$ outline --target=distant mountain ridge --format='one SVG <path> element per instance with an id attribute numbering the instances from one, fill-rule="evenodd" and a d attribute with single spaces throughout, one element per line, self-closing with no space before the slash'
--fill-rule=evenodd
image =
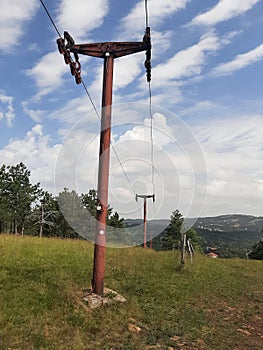
<path id="1" fill-rule="evenodd" d="M 259 217 L 250 215 L 238 214 L 229 214 L 225 215 L 222 215 L 211 217 L 189 218 L 185 219 L 185 226 L 194 228 L 203 241 L 203 245 L 208 244 L 215 244 L 219 245 L 232 244 L 239 244 L 249 246 L 251 246 L 260 240 L 263 236 L 263 217 Z M 149 220 L 147 223 L 147 232 L 152 234 L 155 237 L 160 235 L 161 237 L 163 231 L 169 224 L 171 220 Z M 143 220 L 138 219 L 128 219 L 124 221 L 128 228 L 143 224 Z M 139 230 L 144 230 L 141 226 Z"/>
<path id="2" fill-rule="evenodd" d="M 200 218 L 196 220 L 194 227 L 198 235 L 203 239 L 201 243 L 204 251 L 208 251 L 210 247 L 217 247 L 217 252 L 222 257 L 228 258 L 231 257 L 239 257 L 243 258 L 247 257 L 247 252 L 251 251 L 252 247 L 263 237 L 263 217 L 257 217 L 250 215 L 233 214 L 231 215 L 222 215 L 214 217 L 210 217 Z"/>
<path id="3" fill-rule="evenodd" d="M 211 217 L 189 218 L 185 218 L 186 226 L 192 226 L 196 229 L 205 229 L 212 232 L 217 232 L 240 231 L 251 231 L 260 233 L 263 229 L 263 216 L 259 217 L 250 215 L 240 214 L 227 214 Z M 150 228 L 154 228 L 154 226 L 160 226 L 165 227 L 169 225 L 170 219 L 160 219 L 156 220 L 150 220 L 146 222 Z M 131 227 L 143 224 L 143 219 L 125 219 L 124 222 L 127 227 Z"/>
<path id="4" fill-rule="evenodd" d="M 217 232 L 240 231 L 250 231 L 262 233 L 261 232 L 263 229 L 263 217 L 258 217 L 250 215 L 236 214 L 229 214 L 227 215 L 221 215 L 213 217 L 208 217 L 198 218 L 194 224 L 194 228 L 199 229 L 206 229 L 212 232 L 216 231 Z"/>

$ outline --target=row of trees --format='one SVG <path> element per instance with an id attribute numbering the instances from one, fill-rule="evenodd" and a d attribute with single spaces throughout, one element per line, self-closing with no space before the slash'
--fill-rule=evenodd
<path id="1" fill-rule="evenodd" d="M 78 237 L 78 233 L 71 226 L 65 218 L 65 216 L 61 209 L 61 203 L 67 203 L 70 212 L 78 202 L 88 213 L 91 219 L 96 217 L 97 203 L 97 192 L 93 189 L 86 194 L 78 194 L 74 191 L 70 191 L 66 188 L 56 197 L 40 188 L 40 183 L 34 184 L 30 182 L 31 173 L 22 162 L 14 166 L 10 166 L 2 165 L 0 169 L 0 232 L 16 233 L 54 237 L 61 237 L 74 238 Z M 123 227 L 123 219 L 119 217 L 118 213 L 113 210 L 110 206 L 107 213 L 107 224 L 114 227 Z M 71 217 L 76 213 L 72 212 Z"/>
<path id="2" fill-rule="evenodd" d="M 15 166 L 8 166 L 2 165 L 0 169 L 0 231 L 7 231 L 15 233 L 24 232 L 25 224 L 28 217 L 30 216 L 32 207 L 31 206 L 41 195 L 40 184 L 32 185 L 30 182 L 30 172 L 23 163 L 21 163 Z"/>
<path id="3" fill-rule="evenodd" d="M 80 236 L 90 239 L 94 239 L 93 236 L 85 236 L 86 232 L 90 235 L 95 234 L 95 220 L 98 202 L 97 197 L 97 193 L 93 188 L 86 194 L 79 194 L 66 188 L 55 197 L 41 188 L 40 183 L 32 184 L 30 180 L 31 173 L 22 162 L 14 166 L 10 166 L 2 165 L 0 169 L 0 232 L 17 233 L 23 234 L 55 237 L 76 238 Z M 168 250 L 175 250 L 181 248 L 183 225 L 184 227 L 184 219 L 179 210 L 175 210 L 171 216 L 169 225 L 161 234 L 154 238 L 152 244 L 155 249 Z M 110 226 L 107 231 L 107 238 L 112 243 L 120 241 L 126 244 L 140 244 L 142 236 L 141 228 L 136 229 L 131 233 L 129 229 L 121 230 L 110 229 L 112 228 L 125 228 L 124 218 L 120 218 L 119 214 L 110 207 L 108 207 L 107 216 L 107 224 Z M 189 238 L 195 250 L 200 248 L 201 240 L 194 229 L 192 228 L 185 232 L 187 241 Z M 253 247 L 249 257 L 253 259 L 262 259 L 263 241 L 260 241 Z M 88 211 L 90 220 L 86 218 L 84 225 L 82 218 Z M 82 228 L 79 223 L 82 223 Z"/>
<path id="4" fill-rule="evenodd" d="M 31 173 L 22 162 L 14 166 L 10 166 L 2 165 L 0 169 L 0 232 L 6 232 L 16 234 L 23 234 L 53 237 L 78 238 L 80 232 L 82 237 L 85 237 L 85 232 L 91 233 L 95 232 L 95 220 L 97 208 L 98 201 L 96 190 L 92 189 L 86 194 L 79 195 L 76 191 L 70 191 L 66 188 L 55 197 L 41 188 L 40 183 L 32 184 L 30 180 Z M 181 233 L 184 220 L 178 209 L 172 213 L 170 224 L 155 240 L 159 240 L 159 249 L 166 250 L 179 249 L 181 242 Z M 117 233 L 123 237 L 115 237 L 115 240 L 122 239 L 122 242 L 133 244 L 138 244 L 141 232 L 136 232 L 130 235 L 128 229 L 125 233 L 121 230 L 107 230 L 110 237 Z M 108 207 L 107 218 L 107 223 L 110 227 L 119 228 L 124 228 L 124 219 L 119 217 L 118 213 L 113 211 L 113 208 Z M 198 238 L 196 233 L 193 229 L 187 230 L 187 238 L 190 239 L 193 245 L 198 245 Z M 85 224 L 83 218 L 83 214 L 85 217 Z"/>
<path id="5" fill-rule="evenodd" d="M 95 231 L 95 220 L 98 202 L 97 197 L 97 193 L 93 188 L 86 194 L 79 195 L 76 191 L 70 191 L 66 188 L 56 197 L 40 188 L 40 183 L 32 184 L 30 180 L 31 173 L 22 162 L 14 166 L 1 165 L 0 170 L 0 232 L 45 236 L 54 237 L 77 238 L 80 236 L 93 240 L 94 236 L 86 236 L 86 234 L 92 235 Z M 168 250 L 181 249 L 184 218 L 178 209 L 172 213 L 169 225 L 161 234 L 154 238 L 152 244 L 155 249 Z M 118 213 L 113 211 L 113 208 L 108 207 L 107 214 L 107 223 L 109 227 L 107 231 L 107 236 L 110 242 L 115 243 L 120 241 L 126 244 L 140 244 L 142 235 L 139 228 L 130 234 L 129 229 L 119 230 L 115 230 L 115 228 L 125 228 L 124 219 L 119 217 Z M 186 231 L 186 239 L 190 241 L 195 250 L 200 248 L 201 242 L 195 230 L 192 228 Z M 263 240 L 254 245 L 248 256 L 253 259 L 263 259 Z M 82 220 L 85 214 L 85 222 Z M 83 227 L 79 226 L 81 222 Z"/>

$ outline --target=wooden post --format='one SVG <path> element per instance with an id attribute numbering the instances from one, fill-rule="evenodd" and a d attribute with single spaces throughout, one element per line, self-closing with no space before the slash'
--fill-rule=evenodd
<path id="1" fill-rule="evenodd" d="M 182 243 L 181 258 L 181 264 L 184 265 L 185 263 L 185 256 L 186 240 L 186 234 L 183 234 L 182 237 Z"/>
<path id="2" fill-rule="evenodd" d="M 45 201 L 41 200 L 41 217 L 40 226 L 39 237 L 42 237 L 43 231 L 44 215 L 44 202 Z"/>
<path id="3" fill-rule="evenodd" d="M 190 239 L 187 239 L 187 245 L 190 256 L 190 258 L 191 264 L 193 261 L 192 257 L 193 253 L 192 248 L 190 241 Z"/>

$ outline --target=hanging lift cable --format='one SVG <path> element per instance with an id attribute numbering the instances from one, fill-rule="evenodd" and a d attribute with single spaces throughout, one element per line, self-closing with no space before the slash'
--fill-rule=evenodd
<path id="1" fill-rule="evenodd" d="M 153 128 L 153 123 L 152 104 L 152 98 L 151 85 L 149 81 L 149 105 L 150 123 L 150 129 L 151 147 L 151 167 L 152 185 L 153 193 L 155 193 L 155 173 L 154 156 L 154 147 Z"/>
<path id="2" fill-rule="evenodd" d="M 44 9 L 52 24 L 56 32 L 61 39 L 62 37 L 62 36 L 59 31 L 50 13 L 43 0 L 40 0 L 41 3 Z M 82 78 L 82 84 L 90 101 L 97 116 L 100 121 L 100 117 L 95 105 L 87 88 Z"/>
<path id="3" fill-rule="evenodd" d="M 132 184 L 129 178 L 122 162 L 116 150 L 116 149 L 112 143 L 111 142 L 111 147 L 118 162 L 127 181 L 129 185 L 132 192 L 133 192 L 134 196 L 136 196 L 136 194 L 134 190 L 133 189 Z M 101 119 L 97 109 L 86 86 L 82 78 L 82 84 L 87 94 L 95 112 L 99 120 L 100 122 L 101 120 Z M 139 209 L 138 210 L 139 212 Z"/>
<path id="4" fill-rule="evenodd" d="M 41 3 L 44 9 L 52 24 L 59 37 L 62 38 L 62 37 L 54 21 L 47 8 L 45 4 L 42 0 L 40 0 Z"/>
<path id="5" fill-rule="evenodd" d="M 128 183 L 132 192 L 133 192 L 134 196 L 136 196 L 136 194 L 134 190 L 131 182 L 129 178 L 121 160 L 113 144 L 111 144 L 112 149 L 119 164 Z M 99 120 L 100 122 L 101 120 L 101 119 L 98 111 L 94 103 L 87 87 L 82 77 L 81 82 L 86 93 L 95 112 Z M 60 38 L 62 38 L 62 37 L 52 17 L 43 0 L 40 0 L 41 3 L 54 28 Z M 140 212 L 140 210 L 138 207 L 138 211 Z"/>
<path id="6" fill-rule="evenodd" d="M 154 161 L 155 163 L 154 156 L 154 147 L 153 128 L 153 123 L 152 104 L 152 97 L 151 86 L 151 82 L 149 82 L 149 109 L 151 125 L 150 127 L 151 129 L 151 168 L 152 186 L 153 194 L 155 194 L 155 168 Z M 153 201 L 153 217 L 155 221 L 155 201 Z"/>
<path id="7" fill-rule="evenodd" d="M 149 23 L 148 8 L 148 2 L 149 1 L 145 0 L 145 17 L 146 27 L 149 27 Z"/>
<path id="8" fill-rule="evenodd" d="M 148 83 L 149 97 L 149 106 L 150 126 L 150 131 L 151 151 L 151 175 L 152 189 L 154 195 L 155 193 L 155 174 L 154 155 L 154 147 L 153 128 L 153 122 L 152 103 L 152 94 L 151 83 L 151 79 L 147 79 Z M 149 26 L 149 19 L 148 6 L 148 2 L 149 1 L 145 0 L 145 24 L 147 29 Z M 155 201 L 153 201 L 153 214 L 155 220 Z"/>
<path id="9" fill-rule="evenodd" d="M 101 121 L 101 119 L 98 111 L 96 107 L 94 102 L 93 101 L 88 89 L 82 77 L 81 82 L 86 93 L 88 97 L 95 112 L 99 121 Z"/>
<path id="10" fill-rule="evenodd" d="M 134 195 L 136 195 L 134 191 L 130 180 L 119 156 L 113 144 L 111 142 L 111 146 L 117 160 L 120 166 L 127 181 Z M 101 120 L 101 119 L 97 109 L 86 86 L 82 78 L 82 84 L 89 98 L 95 112 L 99 120 L 100 122 Z"/>

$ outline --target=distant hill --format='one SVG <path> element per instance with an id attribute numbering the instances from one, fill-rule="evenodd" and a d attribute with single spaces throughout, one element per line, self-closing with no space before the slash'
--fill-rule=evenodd
<path id="1" fill-rule="evenodd" d="M 263 228 L 263 217 L 257 217 L 249 215 L 233 214 L 231 215 L 222 215 L 214 217 L 206 217 L 197 219 L 194 225 L 195 228 L 202 229 L 206 229 L 210 231 L 223 232 L 233 231 L 240 232 L 238 231 L 260 232 Z"/>
<path id="2" fill-rule="evenodd" d="M 257 217 L 249 215 L 231 214 L 233 215 L 222 215 L 214 217 L 206 217 L 197 219 L 194 225 L 195 230 L 197 231 L 200 236 L 208 241 L 208 243 L 217 242 L 221 243 L 223 242 L 228 243 L 232 241 L 236 241 L 257 242 L 263 235 L 262 231 L 263 229 L 263 217 Z"/>
<path id="3" fill-rule="evenodd" d="M 223 215 L 212 217 L 204 217 L 196 219 L 190 218 L 185 220 L 186 226 L 189 227 L 193 226 L 201 238 L 201 243 L 203 247 L 215 245 L 219 247 L 232 247 L 232 249 L 251 249 L 251 247 L 263 237 L 263 217 L 258 217 L 250 215 L 234 214 L 227 215 Z M 155 237 L 157 236 L 160 238 L 164 229 L 169 225 L 170 220 L 152 220 L 147 222 L 147 232 Z M 137 220 L 129 219 L 124 221 L 128 228 L 143 224 L 143 220 Z M 139 232 L 137 233 L 137 237 L 141 237 L 143 228 L 140 226 Z"/>
<path id="4" fill-rule="evenodd" d="M 236 214 L 231 214 L 227 215 L 223 215 L 212 217 L 190 218 L 185 219 L 186 225 L 188 227 L 192 226 L 199 232 L 205 231 L 213 233 L 213 234 L 218 233 L 233 233 L 236 238 L 249 239 L 258 240 L 263 235 L 262 231 L 263 229 L 263 217 L 258 217 L 250 215 Z M 160 229 L 162 230 L 169 225 L 170 220 L 161 219 L 163 220 L 151 220 L 147 221 L 147 228 L 154 233 L 158 234 Z M 143 224 L 143 220 L 139 219 L 128 219 L 124 220 L 126 227 L 135 227 Z"/>

